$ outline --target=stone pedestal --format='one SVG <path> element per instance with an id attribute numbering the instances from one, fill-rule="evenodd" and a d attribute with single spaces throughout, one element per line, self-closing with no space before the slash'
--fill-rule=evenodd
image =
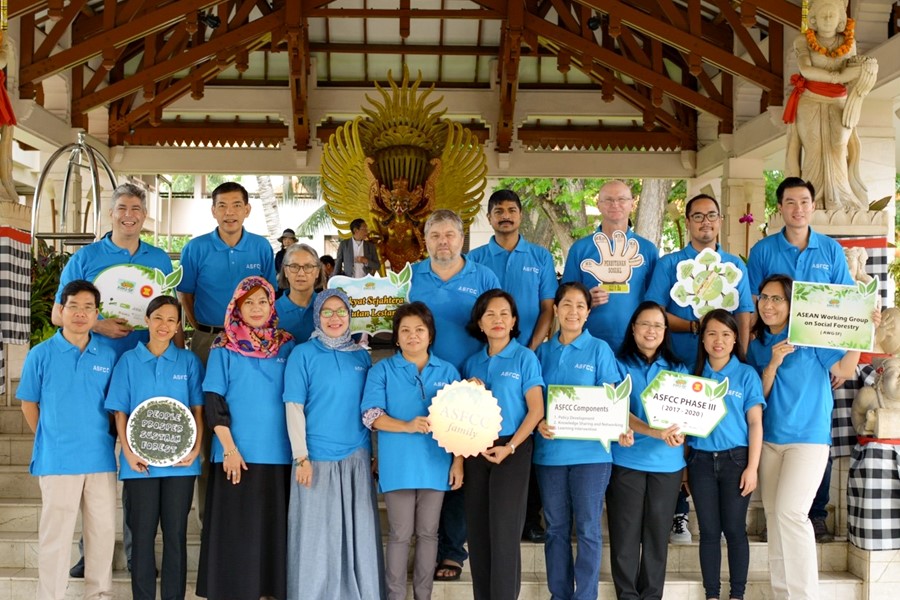
<path id="1" fill-rule="evenodd" d="M 746 257 L 750 248 L 762 237 L 759 226 L 763 221 L 765 213 L 765 181 L 763 175 L 764 167 L 762 159 L 742 158 L 732 158 L 725 162 L 721 186 L 722 194 L 720 201 L 724 218 L 720 233 L 720 243 L 726 252 Z M 748 226 L 739 220 L 748 210 L 754 217 L 754 222 Z"/>

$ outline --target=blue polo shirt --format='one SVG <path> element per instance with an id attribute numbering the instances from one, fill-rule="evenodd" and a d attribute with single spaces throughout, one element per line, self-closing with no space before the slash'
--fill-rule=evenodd
<path id="1" fill-rule="evenodd" d="M 467 259 L 461 271 L 445 282 L 432 272 L 431 259 L 426 259 L 413 265 L 413 273 L 409 297 L 409 301 L 422 301 L 428 306 L 434 317 L 436 333 L 432 348 L 433 353 L 447 361 L 460 370 L 464 361 L 481 348 L 481 343 L 466 332 L 465 327 L 469 321 L 472 309 L 478 297 L 486 291 L 500 287 L 500 283 L 496 275 L 488 268 Z"/>
<path id="2" fill-rule="evenodd" d="M 314 291 L 306 308 L 295 304 L 286 293 L 276 300 L 275 308 L 278 319 L 278 327 L 291 333 L 298 344 L 308 340 L 314 329 L 313 308 L 317 294 Z"/>
<path id="3" fill-rule="evenodd" d="M 534 352 L 513 339 L 501 352 L 493 356 L 488 355 L 486 346 L 466 360 L 462 370 L 465 378 L 477 378 L 484 382 L 486 387 L 499 402 L 502 420 L 499 436 L 509 436 L 514 434 L 521 425 L 527 413 L 527 406 L 525 395 L 532 387 L 544 385 L 540 365 Z"/>
<path id="4" fill-rule="evenodd" d="M 62 304 L 62 291 L 67 284 L 75 280 L 85 280 L 93 282 L 103 271 L 112 266 L 132 264 L 158 269 L 167 275 L 173 271 L 171 260 L 166 252 L 150 244 L 140 242 L 137 250 L 133 256 L 129 251 L 114 244 L 111 239 L 111 233 L 107 233 L 102 239 L 79 249 L 69 260 L 61 273 L 59 286 L 55 298 L 56 303 Z M 115 350 L 117 357 L 141 343 L 149 342 L 149 335 L 146 329 L 136 330 L 121 338 L 109 338 L 98 334 L 98 341 L 107 344 Z"/>
<path id="5" fill-rule="evenodd" d="M 337 351 L 327 348 L 316 338 L 296 347 L 289 359 L 285 379 L 283 401 L 303 405 L 306 422 L 306 441 L 310 459 L 314 461 L 339 461 L 349 456 L 359 448 L 370 448 L 370 434 L 362 422 L 360 409 L 367 374 L 372 364 L 367 351 Z"/>
<path id="6" fill-rule="evenodd" d="M 619 370 L 619 366 L 608 344 L 585 331 L 568 345 L 561 344 L 556 333 L 538 348 L 537 353 L 546 386 L 553 385 L 600 386 L 605 383 L 618 384 L 623 378 Z M 611 462 L 612 458 L 599 441 L 555 439 L 548 440 L 536 434 L 533 462 L 540 465 L 555 466 L 602 463 Z"/>
<path id="7" fill-rule="evenodd" d="M 803 252 L 786 240 L 784 227 L 781 231 L 760 240 L 751 248 L 747 265 L 751 293 L 758 296 L 760 283 L 771 274 L 785 274 L 797 281 L 851 285 L 855 282 L 851 277 L 842 248 L 838 242 L 811 229 L 807 248 Z"/>
<path id="8" fill-rule="evenodd" d="M 776 374 L 763 416 L 763 440 L 777 444 L 803 443 L 814 444 L 831 444 L 831 418 L 834 402 L 830 382 L 830 368 L 846 354 L 841 350 L 796 346 L 793 352 L 786 355 Z M 762 338 L 753 340 L 749 345 L 747 359 L 760 375 L 771 359 L 772 346 L 787 338 L 787 327 L 775 336 L 766 331 Z"/>
<path id="9" fill-rule="evenodd" d="M 519 342 L 526 347 L 530 345 L 540 313 L 540 302 L 554 298 L 558 286 L 552 256 L 547 249 L 530 243 L 520 235 L 519 240 L 512 251 L 508 251 L 496 243 L 494 235 L 487 244 L 470 251 L 467 258 L 476 263 L 484 265 L 491 269 L 499 279 L 501 288 L 514 297 L 518 310 Z"/>
<path id="10" fill-rule="evenodd" d="M 115 439 L 111 432 L 109 415 L 103 406 L 116 358 L 114 350 L 101 342 L 92 334 L 88 344 L 83 352 L 66 340 L 60 329 L 55 335 L 31 349 L 26 356 L 16 396 L 20 400 L 38 403 L 40 412 L 29 471 L 34 476 L 84 474 L 116 471 L 116 462 L 114 449 Z"/>
<path id="11" fill-rule="evenodd" d="M 232 248 L 221 240 L 217 227 L 214 231 L 190 240 L 182 251 L 181 264 L 183 268 L 183 279 L 176 289 L 180 292 L 194 295 L 194 316 L 199 323 L 209 326 L 221 327 L 224 322 L 225 312 L 238 284 L 248 276 L 263 276 L 277 289 L 276 277 L 272 247 L 265 238 L 243 229 L 240 241 Z"/>
<path id="12" fill-rule="evenodd" d="M 629 227 L 625 233 L 627 240 L 636 239 L 639 245 L 639 255 L 643 257 L 643 264 L 633 269 L 628 284 L 630 288 L 627 293 L 609 293 L 609 303 L 592 308 L 589 314 L 586 325 L 592 335 L 606 341 L 614 352 L 618 352 L 624 339 L 627 324 L 636 307 L 644 300 L 651 276 L 658 259 L 658 250 L 652 242 L 635 234 Z M 602 259 L 593 238 L 603 231 L 599 227 L 593 234 L 575 242 L 569 251 L 562 279 L 563 283 L 575 281 L 582 283 L 590 289 L 601 283 L 591 274 L 583 270 L 581 266 L 582 261 L 590 259 L 600 263 Z M 610 243 L 615 251 L 612 238 Z"/>
<path id="13" fill-rule="evenodd" d="M 647 472 L 671 473 L 679 471 L 685 467 L 684 450 L 681 446 L 675 447 L 668 446 L 665 441 L 634 432 L 634 444 L 628 448 L 616 444 L 612 446 L 613 463 L 619 466 Z M 635 357 L 618 360 L 624 376 L 631 374 L 632 390 L 630 397 L 630 409 L 632 414 L 646 422 L 647 418 L 640 396 L 657 374 L 663 370 L 686 373 L 686 368 L 680 363 L 670 363 L 661 357 L 649 364 Z"/>
<path id="14" fill-rule="evenodd" d="M 720 382 L 727 377 L 729 381 L 729 388 L 725 398 L 728 411 L 723 419 L 706 438 L 687 436 L 687 443 L 693 448 L 711 452 L 728 450 L 736 447 L 749 446 L 749 431 L 746 414 L 753 406 L 761 405 L 764 410 L 766 406 L 759 374 L 749 365 L 732 356 L 728 363 L 719 371 L 714 371 L 707 361 L 701 376 Z"/>
<path id="15" fill-rule="evenodd" d="M 286 422 L 286 416 L 282 400 L 285 370 L 288 358 L 295 345 L 292 339 L 280 346 L 278 354 L 274 357 L 265 359 L 248 357 L 224 348 L 215 348 L 210 351 L 203 387 L 203 392 L 212 392 L 225 397 L 231 417 L 230 429 L 234 441 L 246 463 L 263 464 L 292 464 L 292 457 Z M 212 463 L 223 463 L 223 446 L 216 435 L 212 441 Z"/>
<path id="16" fill-rule="evenodd" d="M 117 411 L 129 416 L 141 402 L 156 396 L 170 397 L 189 407 L 203 405 L 202 383 L 204 374 L 202 365 L 197 357 L 188 350 L 176 348 L 171 342 L 165 352 L 158 358 L 143 344 L 125 353 L 116 364 L 105 403 L 105 409 L 111 412 Z M 202 460 L 198 457 L 189 467 L 174 466 L 164 467 L 149 466 L 149 477 L 189 476 L 200 474 Z M 133 471 L 121 451 L 119 479 L 145 478 L 148 474 Z"/>
<path id="17" fill-rule="evenodd" d="M 699 253 L 690 243 L 681 250 L 661 257 L 655 268 L 647 291 L 646 298 L 664 307 L 666 311 L 678 317 L 691 321 L 698 320 L 690 306 L 686 307 L 679 306 L 672 298 L 670 294 L 677 281 L 677 266 L 682 260 L 695 260 Z M 738 257 L 722 251 L 721 246 L 717 244 L 716 249 L 723 263 L 729 263 L 738 267 L 742 274 L 737 286 L 739 305 L 731 314 L 756 312 L 750 288 L 747 271 L 743 261 Z M 690 332 L 679 332 L 671 334 L 672 348 L 678 359 L 690 368 L 697 362 L 698 337 Z"/>
<path id="18" fill-rule="evenodd" d="M 379 361 L 368 373 L 361 408 L 361 414 L 373 408 L 383 409 L 390 417 L 408 422 L 418 416 L 428 416 L 428 409 L 436 393 L 446 385 L 460 379 L 459 371 L 449 363 L 432 355 L 420 373 L 416 364 L 409 362 L 398 351 L 393 357 Z M 403 489 L 430 489 L 447 492 L 452 455 L 439 446 L 431 434 L 378 431 L 379 486 L 382 493 Z"/>

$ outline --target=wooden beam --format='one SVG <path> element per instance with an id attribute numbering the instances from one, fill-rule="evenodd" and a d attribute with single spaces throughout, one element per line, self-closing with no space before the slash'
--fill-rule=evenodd
<path id="1" fill-rule="evenodd" d="M 512 139 L 515 126 L 514 119 L 521 51 L 524 9 L 524 5 L 520 2 L 511 2 L 508 17 L 502 32 L 501 53 L 499 57 L 499 105 L 500 112 L 496 138 L 496 151 L 508 154 L 512 149 Z"/>
<path id="2" fill-rule="evenodd" d="M 579 54 L 586 52 L 603 65 L 651 87 L 659 87 L 666 95 L 695 108 L 709 113 L 720 119 L 731 119 L 731 112 L 724 105 L 672 81 L 666 76 L 632 62 L 625 57 L 610 51 L 592 41 L 584 39 L 542 19 L 526 13 L 525 18 L 526 28 Z"/>
<path id="3" fill-rule="evenodd" d="M 48 4 L 47 0 L 9 0 L 8 9 L 8 19 L 11 20 L 29 14 L 33 14 L 39 11 L 46 9 Z"/>
<path id="4" fill-rule="evenodd" d="M 62 18 L 57 21 L 52 23 L 52 26 L 39 47 L 34 53 L 34 59 L 37 61 L 45 59 L 55 47 L 64 34 L 68 31 L 70 26 L 80 11 L 86 5 L 86 0 L 73 1 L 64 9 Z"/>
<path id="5" fill-rule="evenodd" d="M 767 16 L 772 20 L 795 29 L 799 30 L 801 23 L 801 8 L 798 4 L 794 4 L 785 0 L 755 0 L 755 4 L 759 12 Z"/>
<path id="6" fill-rule="evenodd" d="M 309 148 L 310 134 L 310 127 L 308 111 L 308 85 L 309 69 L 308 24 L 302 13 L 302 7 L 300 2 L 289 2 L 286 6 L 286 15 L 285 22 L 287 33 L 290 72 L 289 76 L 290 92 L 292 107 L 292 122 L 291 126 L 293 131 L 294 149 L 302 151 Z"/>
<path id="7" fill-rule="evenodd" d="M 213 146 L 238 145 L 246 142 L 259 146 L 278 146 L 289 136 L 287 124 L 279 122 L 254 122 L 238 121 L 220 122 L 208 120 L 198 122 L 178 120 L 165 120 L 156 126 L 143 125 L 134 127 L 133 132 L 126 133 L 123 138 L 128 144 L 149 146 L 164 145 L 175 146 L 191 144 Z"/>
<path id="8" fill-rule="evenodd" d="M 360 18 L 385 19 L 399 19 L 405 17 L 416 19 L 432 19 L 499 20 L 505 18 L 505 12 L 499 12 L 488 9 L 421 9 L 413 8 L 406 10 L 395 8 L 386 9 L 366 8 L 319 8 L 309 10 L 307 18 L 333 18 L 356 19 Z"/>
<path id="9" fill-rule="evenodd" d="M 344 54 L 392 54 L 423 55 L 460 56 L 499 56 L 500 46 L 472 45 L 435 45 L 413 44 L 376 44 L 342 43 L 310 42 L 309 47 L 310 52 L 326 52 Z"/>
<path id="10" fill-rule="evenodd" d="M 712 0 L 716 6 L 720 8 L 720 13 L 727 21 L 729 25 L 756 65 L 769 70 L 769 62 L 758 46 L 756 42 L 749 33 L 740 16 L 732 7 L 727 0 Z"/>
<path id="11" fill-rule="evenodd" d="M 257 19 L 190 49 L 170 59 L 158 63 L 148 69 L 142 70 L 128 78 L 112 83 L 107 87 L 85 97 L 78 101 L 77 106 L 78 110 L 85 112 L 122 97 L 134 91 L 141 90 L 145 84 L 151 81 L 157 81 L 215 57 L 221 51 L 232 50 L 269 33 L 283 18 L 283 8 L 268 16 Z"/>
<path id="12" fill-rule="evenodd" d="M 70 69 L 76 65 L 81 64 L 96 56 L 100 55 L 103 49 L 111 46 L 118 47 L 175 24 L 184 19 L 185 14 L 198 11 L 216 4 L 219 0 L 177 0 L 135 20 L 72 46 L 49 57 L 22 68 L 20 72 L 20 82 L 37 82 Z"/>
<path id="13" fill-rule="evenodd" d="M 769 90 L 777 86 L 783 86 L 783 81 L 767 70 L 751 64 L 712 44 L 690 35 L 686 30 L 682 30 L 670 24 L 656 19 L 617 0 L 579 0 L 606 14 L 614 14 L 635 29 L 683 52 L 693 52 L 702 57 L 704 61 L 722 70 L 742 78 L 764 89 Z"/>
<path id="14" fill-rule="evenodd" d="M 558 147 L 601 150 L 659 150 L 674 151 L 682 148 L 682 139 L 666 131 L 646 131 L 641 128 L 573 126 L 535 126 L 527 125 L 517 129 L 517 138 L 523 145 L 545 149 L 550 149 Z"/>

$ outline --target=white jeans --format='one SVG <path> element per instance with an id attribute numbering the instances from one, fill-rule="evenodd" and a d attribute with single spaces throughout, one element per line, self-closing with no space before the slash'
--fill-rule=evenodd
<path id="1" fill-rule="evenodd" d="M 816 543 L 808 512 L 821 481 L 830 449 L 829 445 L 815 444 L 776 444 L 765 442 L 762 448 L 759 470 L 759 485 L 766 516 L 768 531 L 768 548 L 771 583 L 774 600 L 815 600 L 819 598 Z"/>

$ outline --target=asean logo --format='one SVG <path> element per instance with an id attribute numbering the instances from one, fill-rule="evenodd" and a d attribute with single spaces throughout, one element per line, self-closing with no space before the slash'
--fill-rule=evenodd
<path id="1" fill-rule="evenodd" d="M 704 385 L 700 382 L 694 382 L 692 385 L 692 389 L 694 392 L 698 392 L 702 391 Z"/>
<path id="2" fill-rule="evenodd" d="M 153 294 L 153 290 L 152 286 L 148 285 L 145 285 L 141 287 L 140 292 L 141 296 L 145 298 L 150 298 Z"/>

